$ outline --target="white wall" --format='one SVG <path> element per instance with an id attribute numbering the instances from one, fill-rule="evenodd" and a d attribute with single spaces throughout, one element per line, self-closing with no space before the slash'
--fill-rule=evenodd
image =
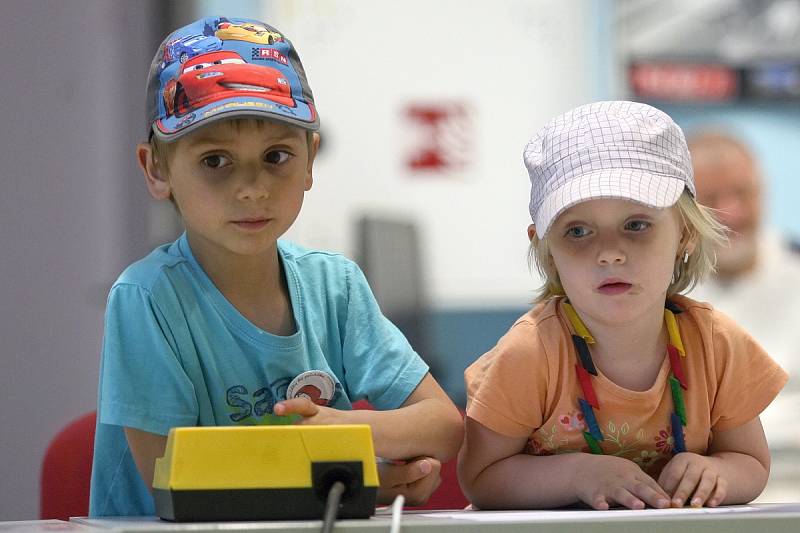
<path id="1" fill-rule="evenodd" d="M 354 255 L 354 222 L 361 212 L 397 213 L 415 218 L 421 226 L 431 303 L 436 307 L 525 305 L 534 286 L 526 264 L 529 184 L 521 154 L 526 140 L 551 117 L 590 99 L 593 86 L 590 59 L 596 35 L 591 29 L 591 1 L 562 2 L 514 0 L 498 2 L 409 0 L 402 2 L 288 0 L 264 3 L 261 18 L 285 32 L 299 50 L 315 96 L 327 145 L 315 169 L 315 184 L 289 237 L 307 245 L 339 250 Z M 403 165 L 405 138 L 403 110 L 408 103 L 460 101 L 472 108 L 474 163 L 464 170 L 430 178 L 410 175 Z"/>

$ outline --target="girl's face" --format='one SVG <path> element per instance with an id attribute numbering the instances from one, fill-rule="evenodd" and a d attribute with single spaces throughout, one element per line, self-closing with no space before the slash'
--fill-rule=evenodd
<path id="1" fill-rule="evenodd" d="M 574 306 L 593 319 L 602 323 L 621 325 L 637 319 L 645 311 L 661 312 L 672 276 L 677 256 L 683 253 L 681 241 L 683 226 L 677 207 L 654 209 L 631 201 L 618 199 L 598 199 L 580 203 L 568 209 L 559 216 L 548 231 L 547 238 L 553 260 L 565 292 Z"/>

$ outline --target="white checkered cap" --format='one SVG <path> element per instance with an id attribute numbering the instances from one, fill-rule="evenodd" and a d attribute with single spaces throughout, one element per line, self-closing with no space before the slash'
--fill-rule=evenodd
<path id="1" fill-rule="evenodd" d="M 592 199 L 617 198 L 632 200 L 657 209 L 675 204 L 686 186 L 694 196 L 695 188 L 691 160 L 683 133 L 670 117 L 661 111 L 645 104 L 623 101 L 609 101 L 584 105 L 551 120 L 525 147 L 524 159 L 531 181 L 530 213 L 539 237 L 545 236 L 553 221 L 565 210 L 578 203 Z"/>

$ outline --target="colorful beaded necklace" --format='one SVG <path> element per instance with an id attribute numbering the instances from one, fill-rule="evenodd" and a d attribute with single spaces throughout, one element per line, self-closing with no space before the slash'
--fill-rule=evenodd
<path id="1" fill-rule="evenodd" d="M 596 342 L 569 302 L 565 300 L 563 306 L 574 332 L 572 338 L 580 362 L 575 364 L 577 375 L 585 398 L 577 398 L 589 431 L 584 431 L 583 435 L 592 453 L 597 454 L 603 453 L 599 444 L 604 438 L 596 419 L 594 409 L 600 408 L 590 375 L 597 376 L 597 372 L 592 359 L 588 345 Z M 683 391 L 688 390 L 686 377 L 682 368 L 681 359 L 686 356 L 675 315 L 683 311 L 672 302 L 666 301 L 664 315 L 669 337 L 667 348 L 671 370 L 669 378 L 673 402 L 673 411 L 670 417 L 671 432 L 675 443 L 671 453 L 675 454 L 686 451 L 683 427 L 687 424 Z"/>

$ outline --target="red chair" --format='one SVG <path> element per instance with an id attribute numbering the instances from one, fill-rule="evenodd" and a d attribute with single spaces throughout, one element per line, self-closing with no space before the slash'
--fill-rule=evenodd
<path id="1" fill-rule="evenodd" d="M 58 432 L 47 448 L 42 466 L 40 484 L 40 518 L 68 520 L 71 516 L 88 516 L 89 494 L 94 443 L 96 412 L 90 412 L 72 421 Z"/>
<path id="2" fill-rule="evenodd" d="M 424 510 L 434 510 L 463 509 L 470 503 L 461 490 L 457 477 L 457 462 L 455 458 L 450 461 L 443 464 L 440 472 L 441 478 L 441 484 L 433 493 L 425 505 L 416 507 L 406 507 L 407 509 Z M 361 399 L 353 404 L 353 409 L 374 409 L 369 403 Z"/>

